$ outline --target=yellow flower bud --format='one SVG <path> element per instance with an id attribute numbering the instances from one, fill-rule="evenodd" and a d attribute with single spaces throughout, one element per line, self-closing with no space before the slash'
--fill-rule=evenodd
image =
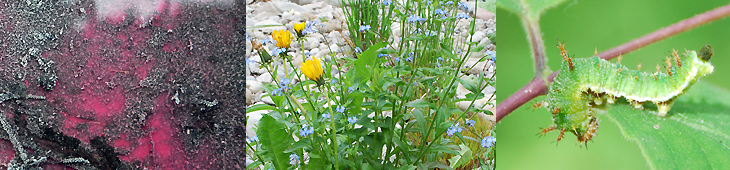
<path id="1" fill-rule="evenodd" d="M 319 59 L 315 57 L 312 57 L 312 59 L 309 59 L 304 62 L 300 67 L 300 69 L 305 76 L 311 80 L 317 82 L 318 85 L 322 85 L 324 82 L 324 80 L 322 76 L 323 75 L 323 71 L 322 66 Z"/>
<path id="2" fill-rule="evenodd" d="M 303 37 L 304 36 L 303 32 L 302 32 L 305 27 L 305 23 L 301 22 L 294 22 L 293 25 L 293 27 L 295 31 L 299 37 Z"/>

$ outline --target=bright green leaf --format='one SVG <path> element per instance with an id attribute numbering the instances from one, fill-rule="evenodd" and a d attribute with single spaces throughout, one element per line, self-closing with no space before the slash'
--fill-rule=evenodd
<path id="1" fill-rule="evenodd" d="M 666 117 L 657 117 L 655 108 L 649 108 L 642 110 L 635 109 L 628 104 L 613 105 L 607 108 L 606 115 L 619 126 L 622 132 L 627 139 L 637 142 L 650 167 L 654 169 L 722 169 L 730 167 L 730 125 L 730 102 L 726 99 L 730 98 L 730 91 L 699 82 L 695 84 L 685 95 L 679 97 Z"/>
<path id="2" fill-rule="evenodd" d="M 406 106 L 411 107 L 420 108 L 428 106 L 429 107 L 433 109 L 436 107 L 434 104 L 421 99 L 419 99 L 406 103 Z"/>
<path id="3" fill-rule="evenodd" d="M 289 154 L 285 153 L 286 148 L 290 146 L 294 141 L 291 135 L 287 134 L 286 127 L 283 123 L 278 122 L 272 117 L 266 114 L 265 113 L 259 122 L 259 128 L 257 132 L 257 136 L 259 137 L 259 143 L 261 144 L 262 148 L 268 151 L 269 157 L 273 158 L 272 162 L 277 169 L 287 169 L 290 165 L 288 162 L 289 158 Z"/>

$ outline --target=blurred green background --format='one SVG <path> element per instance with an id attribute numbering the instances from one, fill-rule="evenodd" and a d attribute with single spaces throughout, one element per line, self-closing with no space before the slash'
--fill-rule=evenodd
<path id="1" fill-rule="evenodd" d="M 550 68 L 554 71 L 559 69 L 561 61 L 558 48 L 554 47 L 558 40 L 565 43 L 569 54 L 578 58 L 591 57 L 594 53 L 594 48 L 601 52 L 682 20 L 727 4 L 726 0 L 700 1 L 667 1 L 663 0 L 641 1 L 634 0 L 580 1 L 568 1 L 546 11 L 541 17 L 540 23 Z M 579 147 L 573 134 L 566 133 L 566 137 L 558 145 L 554 142 L 559 132 L 553 132 L 543 137 L 536 136 L 540 129 L 551 125 L 551 115 L 543 108 L 533 109 L 529 108 L 536 102 L 545 98 L 541 96 L 517 109 L 499 122 L 499 140 L 498 169 L 640 169 L 649 169 L 641 152 L 636 144 L 623 138 L 622 134 L 613 122 L 603 116 L 597 136 L 588 144 L 588 148 Z M 636 65 L 641 63 L 643 71 L 653 72 L 657 63 L 662 64 L 665 56 L 669 55 L 673 48 L 683 51 L 684 49 L 697 50 L 704 44 L 711 44 L 716 51 L 711 61 L 715 67 L 715 73 L 701 80 L 730 90 L 730 66 L 726 65 L 730 62 L 730 18 L 724 18 L 639 49 L 623 56 L 622 63 L 631 69 L 636 69 Z M 498 7 L 497 12 L 498 20 L 499 66 L 499 83 L 497 100 L 501 102 L 527 83 L 533 78 L 534 70 L 529 47 L 524 30 L 517 15 Z"/>

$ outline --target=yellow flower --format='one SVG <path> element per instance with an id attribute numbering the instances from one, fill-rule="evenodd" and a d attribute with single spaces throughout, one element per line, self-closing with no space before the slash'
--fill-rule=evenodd
<path id="1" fill-rule="evenodd" d="M 276 46 L 280 48 L 288 49 L 290 47 L 291 41 L 291 32 L 287 30 L 274 30 L 271 35 L 274 40 L 276 40 Z"/>
<path id="2" fill-rule="evenodd" d="M 304 36 L 303 32 L 302 32 L 305 27 L 305 23 L 301 22 L 294 22 L 293 25 L 293 27 L 298 36 L 298 37 L 302 37 Z"/>
<path id="3" fill-rule="evenodd" d="M 319 59 L 315 57 L 312 57 L 312 59 L 309 59 L 304 62 L 300 67 L 300 69 L 305 76 L 311 80 L 315 81 L 318 85 L 322 85 L 324 83 L 324 79 L 322 78 L 323 70 Z"/>

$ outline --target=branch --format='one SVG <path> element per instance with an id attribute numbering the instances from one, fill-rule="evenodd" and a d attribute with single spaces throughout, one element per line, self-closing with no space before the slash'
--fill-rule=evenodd
<path id="1" fill-rule="evenodd" d="M 652 43 L 656 42 L 674 35 L 691 29 L 698 26 L 711 22 L 730 15 L 730 5 L 726 5 L 679 22 L 623 44 L 603 52 L 598 55 L 600 58 L 609 60 L 623 54 L 625 54 Z M 497 106 L 496 115 L 497 121 L 499 121 L 504 117 L 520 106 L 540 95 L 546 94 L 547 90 L 547 86 L 544 81 L 539 78 L 533 78 L 528 84 L 503 101 Z M 548 77 L 548 81 L 552 82 L 559 72 L 559 70 L 554 72 Z"/>

